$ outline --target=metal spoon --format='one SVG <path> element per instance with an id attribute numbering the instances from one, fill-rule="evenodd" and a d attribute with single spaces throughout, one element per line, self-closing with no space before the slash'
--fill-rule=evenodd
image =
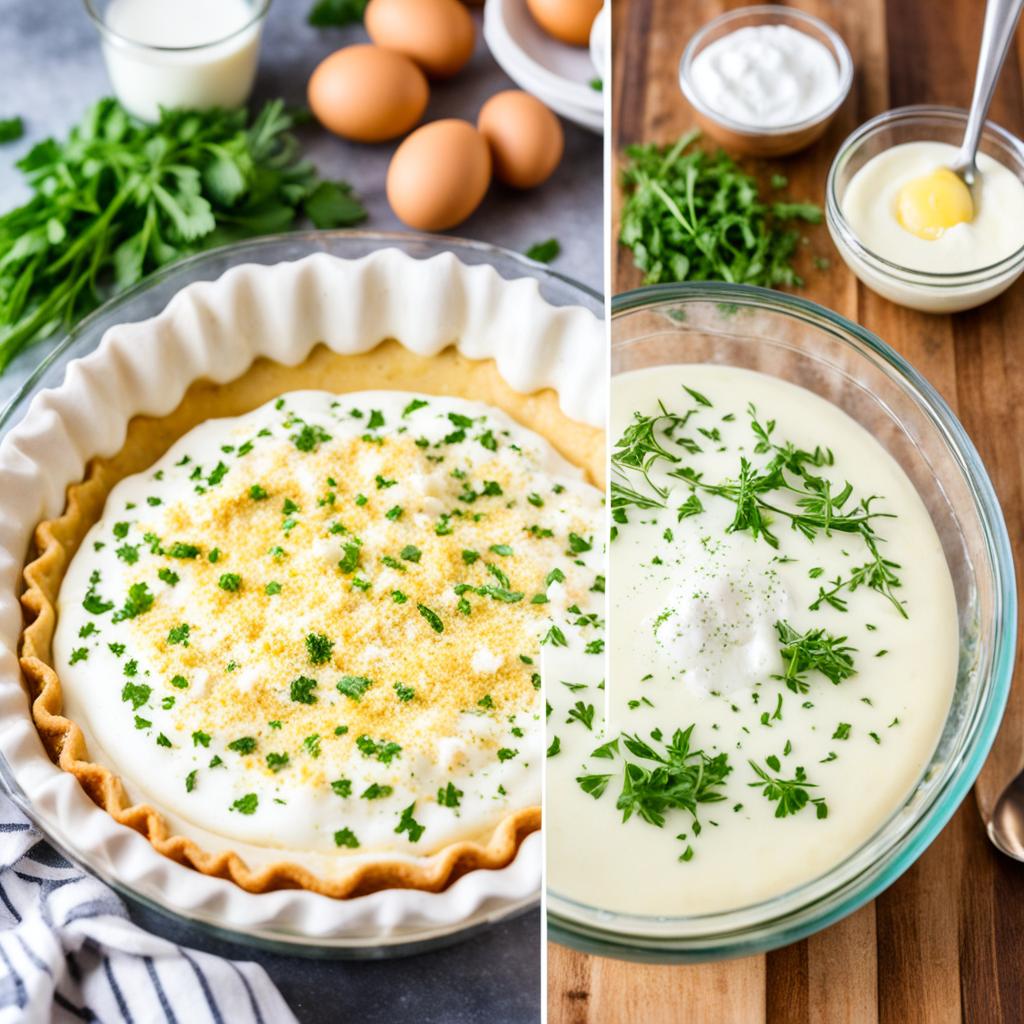
<path id="1" fill-rule="evenodd" d="M 988 0 L 984 23 L 973 97 L 963 140 L 952 169 L 972 189 L 979 175 L 976 158 L 982 130 L 1000 72 L 1024 4 L 1024 0 Z M 992 843 L 1004 854 L 1024 862 L 1024 769 L 1004 789 L 994 804 L 990 819 L 986 823 L 987 833 Z"/>
<path id="2" fill-rule="evenodd" d="M 1000 851 L 1017 860 L 1024 861 L 1024 770 L 1010 782 L 1000 795 L 994 806 L 991 817 L 987 824 L 987 830 L 990 840 Z"/>
<path id="3" fill-rule="evenodd" d="M 966 128 L 961 146 L 951 168 L 972 190 L 980 173 L 977 167 L 976 158 L 984 124 L 1006 55 L 1024 4 L 1024 0 L 987 0 L 983 30 L 973 95 Z"/>

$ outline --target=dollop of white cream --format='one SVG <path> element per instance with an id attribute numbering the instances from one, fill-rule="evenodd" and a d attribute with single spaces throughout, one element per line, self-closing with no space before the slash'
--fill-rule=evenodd
<path id="1" fill-rule="evenodd" d="M 784 25 L 760 25 L 741 28 L 714 41 L 696 55 L 691 68 L 692 83 L 700 100 L 713 111 L 733 121 L 755 128 L 777 127 L 797 124 L 819 115 L 832 104 L 839 92 L 839 71 L 836 61 L 826 46 L 808 34 Z"/>
<path id="2" fill-rule="evenodd" d="M 790 604 L 789 595 L 774 571 L 757 573 L 744 565 L 732 567 L 718 576 L 679 583 L 670 590 L 666 606 L 652 622 L 656 652 L 669 668 L 681 673 L 684 684 L 694 693 L 704 695 L 714 692 L 725 695 L 749 689 L 768 680 L 778 669 L 778 640 L 774 624 L 787 616 Z"/>

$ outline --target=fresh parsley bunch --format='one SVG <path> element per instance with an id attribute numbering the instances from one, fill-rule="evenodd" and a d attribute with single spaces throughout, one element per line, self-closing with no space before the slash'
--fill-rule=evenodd
<path id="1" fill-rule="evenodd" d="M 357 224 L 367 214 L 346 183 L 320 182 L 312 165 L 300 158 L 298 143 L 291 132 L 296 120 L 279 100 L 268 103 L 253 119 L 245 110 L 165 111 L 153 126 L 133 119 L 114 99 L 103 99 L 92 107 L 63 143 L 51 138 L 36 145 L 18 164 L 34 194 L 28 202 L 0 218 L 0 372 L 24 346 L 67 328 L 115 292 L 131 286 L 156 269 L 182 257 L 227 241 L 288 229 L 304 211 L 319 228 Z"/>
<path id="2" fill-rule="evenodd" d="M 792 221 L 821 222 L 821 209 L 813 203 L 763 202 L 756 181 L 723 152 L 712 155 L 692 145 L 700 135 L 693 130 L 669 148 L 651 144 L 629 146 L 626 151 L 628 162 L 621 177 L 626 199 L 622 213 L 620 242 L 633 251 L 636 266 L 644 272 L 646 284 L 693 280 L 717 280 L 770 287 L 799 285 L 803 283 L 791 264 L 800 235 L 785 224 Z"/>

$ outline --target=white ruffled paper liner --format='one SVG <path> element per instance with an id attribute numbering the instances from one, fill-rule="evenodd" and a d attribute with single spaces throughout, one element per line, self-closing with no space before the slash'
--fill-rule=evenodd
<path id="1" fill-rule="evenodd" d="M 133 416 L 170 414 L 196 379 L 226 382 L 239 377 L 260 355 L 291 366 L 300 363 L 319 342 L 342 354 L 364 352 L 391 337 L 419 355 L 433 355 L 452 343 L 470 359 L 494 359 L 501 376 L 517 392 L 553 389 L 566 416 L 600 428 L 606 419 L 605 341 L 602 323 L 583 308 L 550 306 L 532 277 L 509 281 L 487 266 L 466 266 L 449 253 L 419 261 L 391 248 L 351 262 L 322 253 L 274 266 L 244 265 L 230 269 L 219 280 L 188 285 L 155 318 L 109 329 L 95 352 L 69 364 L 63 385 L 36 395 L 24 419 L 0 442 L 0 747 L 38 821 L 59 843 L 93 869 L 131 891 L 179 913 L 222 928 L 300 943 L 324 939 L 338 945 L 426 940 L 504 914 L 539 897 L 542 873 L 541 835 L 528 836 L 514 861 L 505 869 L 471 871 L 440 893 L 393 889 L 341 901 L 301 889 L 251 894 L 228 880 L 204 875 L 158 854 L 143 835 L 121 825 L 90 800 L 74 777 L 52 764 L 35 729 L 16 657 L 23 618 L 19 603 L 23 565 L 36 524 L 63 512 L 67 486 L 82 479 L 89 458 L 114 455 L 124 443 L 128 423 Z"/>

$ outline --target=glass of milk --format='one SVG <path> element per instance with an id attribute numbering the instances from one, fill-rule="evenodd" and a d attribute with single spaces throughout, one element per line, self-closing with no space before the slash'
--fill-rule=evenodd
<path id="1" fill-rule="evenodd" d="M 158 120 L 160 107 L 227 108 L 242 106 L 251 92 L 257 66 L 262 25 L 271 0 L 85 0 L 85 8 L 100 32 L 102 48 L 112 86 L 122 105 L 131 113 L 146 121 Z"/>

